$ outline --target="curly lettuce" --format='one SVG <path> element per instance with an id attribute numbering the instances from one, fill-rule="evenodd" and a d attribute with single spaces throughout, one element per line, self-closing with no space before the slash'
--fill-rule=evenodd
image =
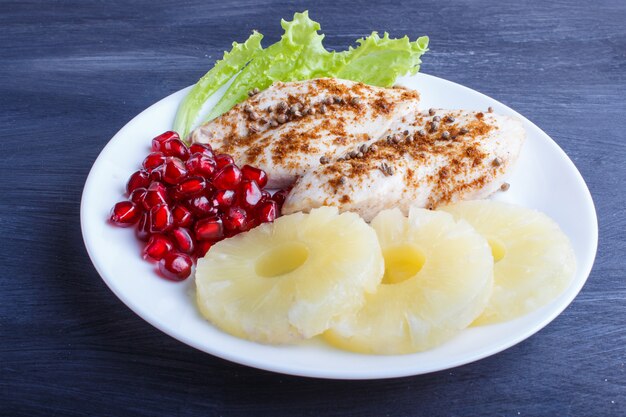
<path id="1" fill-rule="evenodd" d="M 420 69 L 421 57 L 427 50 L 429 39 L 425 36 L 419 38 L 412 43 L 407 36 L 399 39 L 391 39 L 386 31 L 381 39 L 377 33 L 373 32 L 369 37 L 357 40 L 359 46 L 340 53 L 342 64 L 334 73 L 333 77 L 351 80 L 382 87 L 388 87 L 393 85 L 398 76 L 417 73 Z"/>
<path id="2" fill-rule="evenodd" d="M 393 85 L 398 76 L 419 72 L 421 57 L 428 49 L 428 37 L 421 37 L 412 42 L 408 37 L 393 40 L 386 32 L 382 38 L 375 31 L 368 37 L 357 40 L 358 45 L 342 52 L 328 51 L 323 45 L 324 35 L 319 33 L 320 24 L 310 19 L 307 11 L 300 13 L 296 13 L 292 21 L 280 21 L 284 33 L 279 41 L 264 49 L 260 45 L 260 37 L 257 43 L 252 42 L 249 46 L 249 55 L 240 54 L 243 58 L 232 64 L 225 64 L 226 56 L 235 53 L 234 49 L 221 60 L 194 87 L 179 109 L 176 119 L 175 128 L 184 138 L 192 127 L 204 102 L 212 94 L 234 76 L 234 80 L 224 94 L 205 119 L 210 120 L 222 114 L 247 98 L 249 91 L 255 88 L 263 90 L 276 81 L 289 82 L 324 77 L 332 77 L 361 82 L 375 86 L 388 87 Z M 250 41 L 255 34 L 245 43 Z"/>
<path id="3" fill-rule="evenodd" d="M 178 132 L 181 137 L 185 138 L 196 121 L 203 105 L 209 97 L 225 84 L 247 64 L 262 51 L 261 42 L 263 35 L 255 31 L 244 43 L 233 42 L 231 52 L 225 52 L 223 58 L 215 63 L 212 69 L 207 72 L 193 87 L 184 99 L 179 106 L 174 123 L 174 130 Z"/>

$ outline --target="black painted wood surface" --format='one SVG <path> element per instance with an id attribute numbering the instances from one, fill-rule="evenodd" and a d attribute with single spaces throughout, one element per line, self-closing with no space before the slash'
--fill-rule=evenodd
<path id="1" fill-rule="evenodd" d="M 626 3 L 622 0 L 584 1 L 406 1 L 390 6 L 380 1 L 339 2 L 249 1 L 0 1 L 0 245 L 0 414 L 8 416 L 297 416 L 302 415 L 399 416 L 626 416 L 626 262 L 626 195 Z M 507 351 L 472 364 L 429 375 L 377 381 L 328 381 L 285 376 L 236 365 L 194 350 L 151 327 L 132 312 L 108 290 L 89 261 L 82 242 L 79 223 L 79 198 L 90 166 L 111 136 L 136 114 L 159 99 L 194 82 L 234 40 L 243 40 L 254 27 L 266 34 L 266 41 L 275 41 L 280 33 L 279 18 L 307 8 L 322 25 L 328 47 L 341 49 L 372 30 L 389 31 L 393 35 L 431 35 L 431 50 L 424 58 L 422 71 L 467 85 L 506 103 L 534 121 L 558 142 L 577 165 L 592 191 L 600 219 L 600 247 L 590 280 L 572 305 L 543 331 Z"/>

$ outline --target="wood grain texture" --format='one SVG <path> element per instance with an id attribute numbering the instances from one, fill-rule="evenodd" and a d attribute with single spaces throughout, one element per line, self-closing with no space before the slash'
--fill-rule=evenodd
<path id="1" fill-rule="evenodd" d="M 534 2 L 528 1 L 404 1 L 392 6 L 379 2 L 214 1 L 0 1 L 0 169 L 0 266 L 0 414 L 7 416 L 418 416 L 626 416 L 626 195 L 626 4 L 623 0 Z M 600 221 L 600 246 L 594 270 L 580 295 L 557 320 L 528 340 L 498 355 L 452 370 L 423 376 L 377 381 L 329 381 L 282 376 L 233 364 L 195 350 L 166 336 L 133 314 L 107 289 L 88 259 L 80 234 L 79 199 L 89 168 L 105 144 L 129 119 L 155 101 L 197 80 L 234 40 L 243 40 L 254 27 L 262 31 L 270 43 L 280 36 L 279 18 L 307 8 L 323 26 L 328 47 L 341 49 L 372 30 L 389 31 L 393 35 L 431 35 L 431 51 L 424 58 L 423 71 L 477 89 L 520 111 L 554 138 L 578 166 L 593 194 Z"/>

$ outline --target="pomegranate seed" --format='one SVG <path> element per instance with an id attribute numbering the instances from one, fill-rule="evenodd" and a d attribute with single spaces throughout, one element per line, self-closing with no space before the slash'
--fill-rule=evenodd
<path id="1" fill-rule="evenodd" d="M 262 194 L 261 190 L 255 181 L 244 181 L 241 186 L 241 193 L 240 198 L 243 205 L 247 208 L 251 208 L 257 205 L 262 198 Z"/>
<path id="2" fill-rule="evenodd" d="M 159 261 L 159 272 L 166 278 L 173 281 L 181 281 L 190 276 L 193 262 L 190 256 L 186 254 L 177 252 L 169 252 L 164 258 Z"/>
<path id="3" fill-rule="evenodd" d="M 168 189 L 168 194 L 170 198 L 174 201 L 179 202 L 185 202 L 187 199 L 201 195 L 205 195 L 210 201 L 212 198 L 213 188 L 208 181 L 207 181 L 202 177 L 192 177 L 200 180 L 197 181 L 204 183 L 204 188 L 196 192 L 193 192 L 192 188 L 199 187 L 196 181 L 192 181 L 185 186 L 181 188 L 181 185 L 189 180 L 189 177 L 186 177 L 181 183 L 174 186 L 170 186 Z M 215 206 L 217 204 L 212 204 Z"/>
<path id="4" fill-rule="evenodd" d="M 130 195 L 129 200 L 133 202 L 139 206 L 143 208 L 144 206 L 144 201 L 147 193 L 147 189 L 142 187 L 134 189 Z"/>
<path id="5" fill-rule="evenodd" d="M 267 174 L 262 170 L 258 168 L 248 165 L 244 165 L 241 169 L 242 174 L 244 180 L 254 181 L 258 184 L 261 189 L 266 186 L 268 181 Z"/>
<path id="6" fill-rule="evenodd" d="M 245 210 L 241 208 L 237 207 L 231 207 L 228 211 L 226 215 L 223 219 L 223 223 L 226 228 L 231 231 L 242 230 L 245 228 L 247 221 L 247 215 Z"/>
<path id="7" fill-rule="evenodd" d="M 167 194 L 169 201 L 177 202 L 181 200 L 181 196 L 177 194 L 176 190 L 176 186 L 166 185 L 167 193 Z"/>
<path id="8" fill-rule="evenodd" d="M 216 161 L 202 153 L 193 153 L 186 162 L 186 168 L 190 174 L 200 175 L 206 178 L 211 178 L 216 170 Z"/>
<path id="9" fill-rule="evenodd" d="M 258 218 L 254 217 L 250 218 L 249 219 L 249 220 L 244 227 L 245 228 L 241 230 L 243 231 L 247 231 L 256 227 L 260 225 L 261 223 Z"/>
<path id="10" fill-rule="evenodd" d="M 169 196 L 168 198 L 167 188 L 161 183 L 156 181 L 151 183 L 148 187 L 146 194 L 143 201 L 143 205 L 146 210 L 148 210 L 155 206 L 159 204 L 164 204 L 169 202 Z"/>
<path id="11" fill-rule="evenodd" d="M 288 190 L 279 190 L 273 194 L 272 198 L 277 204 L 279 208 L 282 208 L 282 206 L 288 194 Z"/>
<path id="12" fill-rule="evenodd" d="M 213 180 L 214 186 L 218 189 L 234 189 L 240 184 L 242 175 L 240 170 L 233 164 L 227 165 L 218 172 Z"/>
<path id="13" fill-rule="evenodd" d="M 210 240 L 215 241 L 220 239 L 224 237 L 224 233 L 223 224 L 222 220 L 216 216 L 203 219 L 197 221 L 194 229 L 196 238 L 199 240 Z"/>
<path id="14" fill-rule="evenodd" d="M 217 214 L 217 210 L 215 206 L 214 202 L 205 195 L 201 195 L 187 200 L 187 205 L 193 214 L 194 214 L 198 217 L 204 217 Z"/>
<path id="15" fill-rule="evenodd" d="M 200 193 L 205 190 L 207 183 L 205 179 L 201 177 L 195 176 L 196 177 L 191 177 L 184 180 L 175 187 L 175 194 L 180 198 L 185 197 L 189 197 Z"/>
<path id="16" fill-rule="evenodd" d="M 278 205 L 275 201 L 269 200 L 270 201 L 265 201 L 260 204 L 257 209 L 257 218 L 261 223 L 272 222 L 276 219 L 278 211 Z"/>
<path id="17" fill-rule="evenodd" d="M 170 235 L 177 248 L 181 251 L 185 253 L 192 253 L 194 250 L 194 241 L 189 230 L 183 227 L 179 227 L 170 231 Z"/>
<path id="18" fill-rule="evenodd" d="M 148 187 L 151 181 L 150 178 L 149 173 L 144 170 L 141 170 L 136 172 L 131 175 L 128 182 L 126 186 L 126 191 L 129 196 L 131 192 L 138 188 L 143 187 L 143 188 Z"/>
<path id="19" fill-rule="evenodd" d="M 143 251 L 143 258 L 150 261 L 159 261 L 168 253 L 173 249 L 173 245 L 170 239 L 160 234 L 156 234 L 151 236 Z"/>
<path id="20" fill-rule="evenodd" d="M 190 227 L 193 223 L 193 214 L 189 209 L 179 203 L 172 208 L 172 213 L 174 225 L 178 227 Z"/>
<path id="21" fill-rule="evenodd" d="M 266 190 L 262 190 L 261 193 L 262 193 L 262 197 L 261 201 L 271 200 L 271 194 Z"/>
<path id="22" fill-rule="evenodd" d="M 203 195 L 207 196 L 210 200 L 214 200 L 215 193 L 216 191 L 214 187 L 213 186 L 211 181 L 207 181 L 207 184 L 205 189 L 203 193 Z M 218 205 L 216 204 L 218 203 L 214 202 L 214 206 Z"/>
<path id="23" fill-rule="evenodd" d="M 221 169 L 226 166 L 231 164 L 235 164 L 233 159 L 230 155 L 224 154 L 219 154 L 215 156 L 215 161 L 217 165 L 217 170 Z"/>
<path id="24" fill-rule="evenodd" d="M 163 177 L 163 181 L 169 184 L 177 184 L 183 180 L 187 175 L 187 171 L 185 165 L 181 159 L 175 157 L 171 157 L 166 160 L 164 167 Z"/>
<path id="25" fill-rule="evenodd" d="M 212 147 L 208 144 L 195 143 L 190 146 L 189 150 L 190 154 L 196 153 L 200 153 L 212 158 L 214 157 L 214 152 L 213 154 Z"/>
<path id="26" fill-rule="evenodd" d="M 167 204 L 158 204 L 150 209 L 150 233 L 156 233 L 165 232 L 173 227 L 173 218 L 171 210 Z"/>
<path id="27" fill-rule="evenodd" d="M 142 165 L 146 171 L 150 172 L 164 163 L 166 158 L 164 154 L 160 152 L 152 152 L 145 158 Z"/>
<path id="28" fill-rule="evenodd" d="M 152 181 L 159 181 L 159 182 L 163 180 L 164 170 L 165 170 L 165 166 L 166 165 L 162 164 L 152 169 L 149 174 L 151 182 Z"/>
<path id="29" fill-rule="evenodd" d="M 160 151 L 166 156 L 179 158 L 183 160 L 187 160 L 189 156 L 189 150 L 185 144 L 181 140 L 176 138 L 172 138 L 165 141 L 161 143 L 161 147 Z"/>
<path id="30" fill-rule="evenodd" d="M 152 151 L 160 151 L 163 143 L 164 142 L 171 139 L 180 139 L 179 135 L 176 132 L 172 131 L 167 131 L 162 134 L 152 139 L 152 148 L 151 146 Z"/>
<path id="31" fill-rule="evenodd" d="M 150 236 L 149 223 L 149 212 L 144 212 L 138 222 L 136 230 L 136 235 L 138 239 L 143 241 L 147 241 Z"/>
<path id="32" fill-rule="evenodd" d="M 210 241 L 206 240 L 204 241 L 198 241 L 196 245 L 196 250 L 195 252 L 196 256 L 200 258 L 205 256 L 206 254 L 209 250 L 214 244 L 215 243 Z"/>
<path id="33" fill-rule="evenodd" d="M 116 225 L 122 227 L 128 227 L 132 225 L 138 221 L 141 217 L 142 211 L 136 204 L 130 201 L 123 201 L 115 204 L 111 212 L 110 221 Z"/>
<path id="34" fill-rule="evenodd" d="M 224 210 L 231 206 L 234 203 L 236 195 L 233 190 L 218 190 L 215 194 L 215 199 L 219 207 Z"/>

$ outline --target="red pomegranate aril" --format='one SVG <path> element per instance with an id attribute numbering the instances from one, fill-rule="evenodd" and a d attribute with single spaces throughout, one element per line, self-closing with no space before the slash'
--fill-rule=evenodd
<path id="1" fill-rule="evenodd" d="M 159 261 L 159 271 L 163 277 L 173 281 L 182 281 L 190 276 L 193 262 L 190 256 L 184 253 L 174 252 L 169 252 L 164 258 Z"/>
<path id="2" fill-rule="evenodd" d="M 236 189 L 241 182 L 242 177 L 241 172 L 238 167 L 233 164 L 229 164 L 220 170 L 215 176 L 213 180 L 213 185 L 218 189 Z"/>
<path id="3" fill-rule="evenodd" d="M 164 204 L 169 202 L 169 199 L 167 189 L 162 183 L 154 181 L 148 186 L 146 194 L 143 200 L 143 205 L 146 210 L 148 210 L 155 206 L 159 204 Z"/>
<path id="4" fill-rule="evenodd" d="M 246 208 L 251 208 L 255 206 L 260 202 L 262 198 L 262 194 L 261 190 L 255 181 L 244 181 L 241 186 L 240 192 L 240 196 L 241 202 Z"/>
<path id="5" fill-rule="evenodd" d="M 230 164 L 234 164 L 234 160 L 230 155 L 224 154 L 219 154 L 215 156 L 215 160 L 217 167 L 218 171 L 219 170 Z"/>
<path id="6" fill-rule="evenodd" d="M 126 191 L 129 196 L 131 192 L 138 188 L 143 187 L 143 188 L 148 187 L 151 181 L 150 176 L 148 172 L 144 170 L 139 170 L 132 174 L 129 179 L 126 186 Z"/>
<path id="7" fill-rule="evenodd" d="M 148 240 L 151 234 L 149 228 L 149 212 L 144 212 L 141 216 L 137 225 L 136 231 L 136 235 L 139 240 L 146 241 Z"/>
<path id="8" fill-rule="evenodd" d="M 173 131 L 167 131 L 162 134 L 152 139 L 152 148 L 151 146 L 152 151 L 160 151 L 163 143 L 171 139 L 180 139 L 179 134 Z"/>
<path id="9" fill-rule="evenodd" d="M 262 190 L 261 193 L 262 193 L 262 197 L 261 201 L 271 200 L 271 194 L 266 190 Z"/>
<path id="10" fill-rule="evenodd" d="M 193 143 L 189 148 L 190 155 L 191 154 L 196 153 L 200 153 L 212 158 L 214 157 L 214 152 L 213 154 L 212 148 L 209 144 Z"/>
<path id="11" fill-rule="evenodd" d="M 241 169 L 242 174 L 244 180 L 255 181 L 261 189 L 267 185 L 268 178 L 266 172 L 258 168 L 248 165 L 244 165 Z"/>
<path id="12" fill-rule="evenodd" d="M 230 238 L 235 236 L 242 232 L 240 231 L 236 231 L 238 230 L 232 231 L 225 229 L 224 232 L 224 239 Z"/>
<path id="13" fill-rule="evenodd" d="M 214 204 L 212 200 L 205 195 L 201 195 L 187 200 L 186 204 L 188 208 L 192 211 L 192 213 L 198 217 L 204 217 L 217 214 L 217 209 Z"/>
<path id="14" fill-rule="evenodd" d="M 171 240 L 165 236 L 160 234 L 156 234 L 151 236 L 143 251 L 143 258 L 150 261 L 159 261 L 173 249 L 173 244 Z"/>
<path id="15" fill-rule="evenodd" d="M 144 201 L 147 193 L 147 189 L 142 187 L 138 188 L 137 188 L 129 195 L 129 200 L 133 202 L 143 209 L 144 207 Z"/>
<path id="16" fill-rule="evenodd" d="M 159 233 L 167 231 L 173 227 L 173 218 L 171 210 L 167 204 L 160 204 L 155 206 L 150 209 L 150 233 Z"/>
<path id="17" fill-rule="evenodd" d="M 191 233 L 188 229 L 182 227 L 178 227 L 170 231 L 169 234 L 173 241 L 176 247 L 181 251 L 185 253 L 191 254 L 194 250 L 194 240 Z"/>
<path id="18" fill-rule="evenodd" d="M 200 241 L 196 242 L 196 246 L 195 255 L 199 258 L 204 257 L 209 250 L 214 244 L 214 242 L 206 240 L 202 241 Z"/>
<path id="19" fill-rule="evenodd" d="M 203 189 L 198 192 L 181 193 L 179 186 L 188 180 L 184 178 L 181 183 L 175 186 L 168 186 L 168 194 L 171 200 L 178 202 L 186 202 L 190 198 L 195 197 L 201 195 L 206 195 L 209 200 L 212 200 L 212 195 L 213 189 L 209 182 L 205 180 L 201 177 L 197 178 L 202 178 L 205 182 L 205 185 Z M 187 189 L 195 187 L 195 185 L 189 184 Z M 214 206 L 217 204 L 213 204 Z"/>
<path id="20" fill-rule="evenodd" d="M 187 170 L 182 160 L 175 157 L 171 157 L 166 160 L 164 167 L 163 178 L 163 182 L 172 185 L 177 184 L 183 180 L 187 175 Z"/>
<path id="21" fill-rule="evenodd" d="M 146 170 L 150 172 L 164 163 L 166 158 L 164 154 L 160 152 L 152 152 L 143 161 L 142 165 Z"/>
<path id="22" fill-rule="evenodd" d="M 223 219 L 223 223 L 226 228 L 231 231 L 239 231 L 244 229 L 247 222 L 247 215 L 245 210 L 241 208 L 237 207 L 230 207 L 226 213 Z"/>
<path id="23" fill-rule="evenodd" d="M 189 174 L 200 175 L 206 178 L 211 178 L 216 170 L 216 164 L 215 160 L 204 154 L 196 152 L 189 157 L 185 164 Z"/>
<path id="24" fill-rule="evenodd" d="M 164 172 L 165 168 L 165 164 L 162 164 L 154 168 L 149 172 L 149 176 L 151 181 L 157 181 L 161 182 L 163 179 Z"/>
<path id="25" fill-rule="evenodd" d="M 214 216 L 202 219 L 201 219 L 196 222 L 194 229 L 196 239 L 201 240 L 209 240 L 216 241 L 224 237 L 224 229 L 222 220 L 218 216 Z"/>
<path id="26" fill-rule="evenodd" d="M 175 195 L 179 198 L 183 198 L 193 196 L 199 194 L 206 189 L 207 183 L 205 179 L 198 176 L 193 176 L 195 177 L 190 177 L 184 180 L 175 187 Z"/>
<path id="27" fill-rule="evenodd" d="M 182 196 L 178 195 L 176 191 L 176 186 L 168 185 L 166 185 L 167 191 L 167 193 L 169 201 L 173 201 L 176 202 L 181 200 Z"/>
<path id="28" fill-rule="evenodd" d="M 275 220 L 278 214 L 278 205 L 275 201 L 269 200 L 270 201 L 265 201 L 259 204 L 256 217 L 261 223 L 272 222 Z"/>
<path id="29" fill-rule="evenodd" d="M 171 157 L 175 157 L 179 158 L 183 160 L 187 160 L 189 156 L 189 150 L 185 144 L 179 139 L 174 138 L 162 142 L 160 151 L 166 156 Z"/>
<path id="30" fill-rule="evenodd" d="M 193 224 L 194 218 L 192 212 L 188 208 L 181 204 L 176 204 L 172 209 L 172 213 L 174 224 L 174 226 L 179 227 L 189 227 Z"/>
<path id="31" fill-rule="evenodd" d="M 248 221 L 244 227 L 241 231 L 247 231 L 252 229 L 258 226 L 262 223 L 258 218 L 249 216 Z"/>
<path id="32" fill-rule="evenodd" d="M 215 194 L 215 199 L 217 202 L 220 209 L 224 210 L 231 206 L 234 203 L 236 196 L 235 192 L 232 190 L 218 190 Z"/>
<path id="33" fill-rule="evenodd" d="M 277 203 L 278 207 L 278 208 L 282 208 L 282 204 L 283 205 L 288 194 L 288 190 L 279 190 L 273 194 L 272 199 L 273 200 Z"/>
<path id="34" fill-rule="evenodd" d="M 116 225 L 122 227 L 128 227 L 133 225 L 140 219 L 142 212 L 141 208 L 134 203 L 130 201 L 123 201 L 115 204 L 115 205 L 111 211 L 110 217 L 110 221 Z"/>
<path id="35" fill-rule="evenodd" d="M 209 180 L 208 179 L 206 187 L 202 195 L 205 195 L 209 200 L 213 201 L 213 204 L 216 208 L 217 204 L 218 203 L 214 201 L 214 198 L 216 190 L 212 184 L 213 183 Z"/>

